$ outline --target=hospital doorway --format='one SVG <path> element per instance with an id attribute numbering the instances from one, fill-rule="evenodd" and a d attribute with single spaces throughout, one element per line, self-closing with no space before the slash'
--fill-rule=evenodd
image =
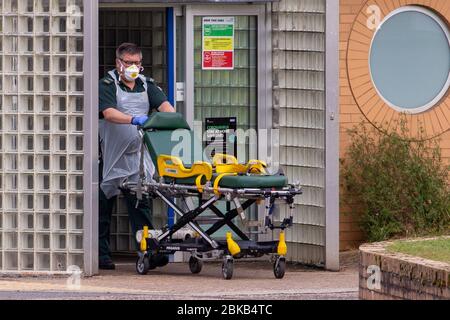
<path id="1" fill-rule="evenodd" d="M 143 74 L 154 79 L 156 84 L 167 94 L 168 85 L 167 54 L 167 8 L 120 7 L 116 5 L 112 7 L 100 7 L 99 18 L 99 74 L 100 78 L 104 77 L 108 71 L 115 69 L 116 50 L 119 45 L 125 42 L 136 43 L 143 50 Z M 123 198 L 119 197 L 115 205 L 112 218 L 110 231 L 111 235 L 110 240 L 111 250 L 116 255 L 121 254 L 135 253 L 135 237 L 132 233 L 128 218 L 127 208 Z M 167 208 L 161 201 L 153 200 L 153 220 L 155 228 L 160 228 L 167 223 Z"/>
<path id="2" fill-rule="evenodd" d="M 104 3 L 100 6 L 99 25 L 99 74 L 101 78 L 115 67 L 115 50 L 122 42 L 134 42 L 143 50 L 143 74 L 152 78 L 162 88 L 177 111 L 183 113 L 191 127 L 205 129 L 206 119 L 236 119 L 237 129 L 245 133 L 237 148 L 237 155 L 241 162 L 257 158 L 260 147 L 257 141 L 251 141 L 248 132 L 255 132 L 254 138 L 258 129 L 267 127 L 265 112 L 267 99 L 258 99 L 258 94 L 264 93 L 264 78 L 258 76 L 258 65 L 265 66 L 264 61 L 258 58 L 258 30 L 262 30 L 262 19 L 252 7 L 241 6 L 219 11 L 213 5 L 195 6 L 196 9 L 183 10 L 182 6 L 165 7 L 138 4 Z M 234 62 L 232 70 L 208 70 L 202 67 L 201 61 L 202 51 L 202 18 L 225 15 L 233 20 L 234 46 Z M 124 200 L 119 197 L 114 210 L 111 228 L 111 250 L 117 253 L 135 253 L 134 238 L 129 225 L 127 209 Z M 161 200 L 153 200 L 153 209 L 152 216 L 155 228 L 161 228 L 171 223 L 167 206 Z M 246 210 L 248 236 L 255 240 L 259 237 L 258 226 L 260 213 L 256 205 Z M 214 223 L 217 216 L 208 209 L 199 219 L 199 223 L 206 229 Z M 226 225 L 214 234 L 214 238 L 224 238 L 226 232 L 230 231 Z M 224 212 L 234 208 L 233 203 L 222 203 L 218 208 Z M 236 217 L 236 223 L 241 226 L 242 221 Z"/>

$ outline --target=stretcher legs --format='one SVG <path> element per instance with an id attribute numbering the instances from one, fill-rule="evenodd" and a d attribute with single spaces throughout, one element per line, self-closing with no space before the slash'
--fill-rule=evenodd
<path id="1" fill-rule="evenodd" d="M 287 249 L 284 229 L 288 228 L 293 222 L 292 217 L 285 219 L 281 224 L 273 225 L 272 216 L 274 201 L 272 197 L 266 203 L 267 220 L 266 229 L 280 229 L 279 240 L 265 241 L 253 241 L 233 223 L 233 219 L 241 215 L 241 211 L 246 209 L 256 202 L 256 199 L 249 199 L 233 209 L 228 208 L 226 212 L 222 212 L 216 205 L 217 201 L 224 200 L 222 196 L 215 195 L 204 200 L 199 196 L 199 204 L 195 206 L 191 198 L 182 194 L 176 198 L 181 201 L 177 204 L 170 196 L 170 190 L 166 193 L 159 190 L 154 190 L 153 195 L 158 197 L 171 207 L 179 217 L 174 226 L 164 229 L 159 234 L 154 232 L 150 234 L 148 228 L 144 227 L 140 243 L 140 249 L 136 263 L 136 270 L 138 274 L 145 275 L 148 271 L 167 264 L 158 260 L 161 255 L 165 257 L 176 252 L 188 252 L 192 255 L 189 260 L 189 268 L 192 274 L 199 274 L 202 270 L 204 260 L 222 259 L 222 277 L 227 280 L 233 278 L 234 260 L 246 257 L 260 257 L 266 254 L 273 257 L 273 271 L 275 278 L 280 279 L 284 278 L 286 267 L 286 257 Z M 207 209 L 211 210 L 219 219 L 206 231 L 202 229 L 196 220 Z M 225 240 L 212 240 L 212 235 L 224 226 L 228 226 L 234 233 L 228 232 Z M 187 238 L 178 238 L 175 233 L 181 229 L 188 226 L 192 229 L 194 235 Z M 292 210 L 293 206 L 292 198 L 286 199 Z M 236 241 L 232 236 L 237 236 Z"/>
<path id="2" fill-rule="evenodd" d="M 177 231 L 187 225 L 188 225 L 202 237 L 206 241 L 211 245 L 214 249 L 218 247 L 217 243 L 195 223 L 194 224 L 193 219 L 199 215 L 207 209 L 213 203 L 217 200 L 215 196 L 211 198 L 199 207 L 184 214 L 183 211 L 171 201 L 163 194 L 159 191 L 156 191 L 156 194 L 180 216 L 180 218 L 174 226 L 170 229 L 165 232 L 159 237 L 158 236 L 158 241 L 168 238 L 172 235 Z"/>
<path id="3" fill-rule="evenodd" d="M 241 231 L 237 226 L 232 223 L 232 220 L 239 214 L 237 209 L 233 209 L 224 215 L 221 211 L 214 206 L 211 206 L 211 210 L 218 216 L 224 219 L 217 222 L 205 232 L 209 235 L 213 234 L 224 226 L 226 225 L 230 227 L 242 240 L 249 240 L 246 234 Z M 255 200 L 246 200 L 242 205 L 242 209 L 246 209 L 256 202 Z"/>

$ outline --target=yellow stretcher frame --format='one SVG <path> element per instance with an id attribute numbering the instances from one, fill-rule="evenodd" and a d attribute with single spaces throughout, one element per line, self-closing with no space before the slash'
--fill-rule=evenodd
<path id="1" fill-rule="evenodd" d="M 213 171 L 218 174 L 213 184 L 214 193 L 219 196 L 219 181 L 225 176 L 241 174 L 248 174 L 265 175 L 266 173 L 267 164 L 263 161 L 259 160 L 251 160 L 246 164 L 239 164 L 237 158 L 231 155 L 225 154 L 215 154 L 213 158 L 213 165 L 207 162 L 199 161 L 195 162 L 190 168 L 186 168 L 179 157 L 168 155 L 159 155 L 157 161 L 159 177 L 168 177 L 178 179 L 189 178 L 196 177 L 195 183 L 199 192 L 202 193 L 204 189 L 204 184 L 201 182 L 206 178 L 206 183 L 210 182 L 213 175 Z"/>

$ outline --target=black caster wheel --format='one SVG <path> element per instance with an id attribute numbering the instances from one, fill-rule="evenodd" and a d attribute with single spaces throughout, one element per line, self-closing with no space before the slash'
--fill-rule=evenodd
<path id="1" fill-rule="evenodd" d="M 137 259 L 136 264 L 136 270 L 138 274 L 142 275 L 146 275 L 150 269 L 150 264 L 149 259 L 146 255 L 143 259 L 139 258 Z"/>
<path id="2" fill-rule="evenodd" d="M 222 265 L 222 273 L 223 277 L 225 280 L 229 280 L 232 278 L 233 274 L 233 260 L 231 259 L 225 259 Z"/>
<path id="3" fill-rule="evenodd" d="M 156 267 L 162 267 L 168 264 L 169 262 L 169 257 L 163 254 L 157 253 L 151 255 L 149 260 L 150 262 L 150 270 L 156 269 Z"/>
<path id="4" fill-rule="evenodd" d="M 192 256 L 191 256 L 189 260 L 189 268 L 191 272 L 191 273 L 196 274 L 200 273 L 202 269 L 203 265 L 203 261 L 200 260 Z"/>
<path id="5" fill-rule="evenodd" d="M 283 278 L 285 274 L 286 264 L 285 258 L 277 258 L 274 264 L 274 274 L 277 279 L 281 279 Z"/>

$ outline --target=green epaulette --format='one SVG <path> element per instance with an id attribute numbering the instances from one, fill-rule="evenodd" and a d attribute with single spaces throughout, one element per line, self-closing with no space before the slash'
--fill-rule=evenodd
<path id="1" fill-rule="evenodd" d="M 103 79 L 103 81 L 105 84 L 110 85 L 114 83 L 114 80 L 108 77 L 107 77 Z"/>

